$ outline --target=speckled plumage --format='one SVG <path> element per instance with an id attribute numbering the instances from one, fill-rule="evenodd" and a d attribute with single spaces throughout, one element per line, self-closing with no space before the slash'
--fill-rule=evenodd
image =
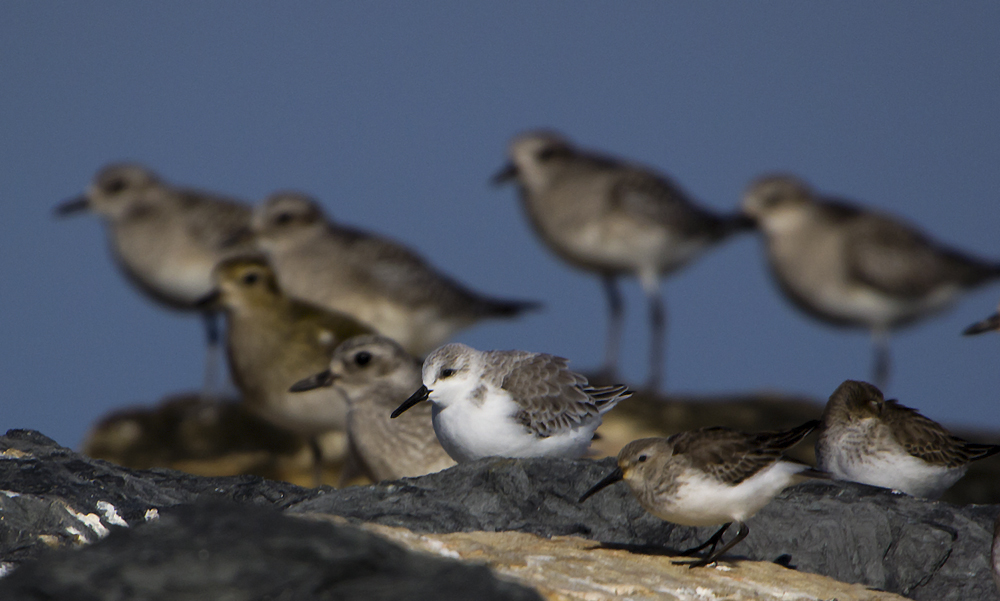
<path id="1" fill-rule="evenodd" d="M 398 342 L 413 354 L 422 355 L 446 341 L 456 332 L 482 319 L 512 317 L 536 307 L 536 303 L 493 299 L 476 293 L 438 271 L 412 251 L 393 241 L 329 221 L 313 199 L 294 193 L 279 193 L 268 198 L 254 213 L 252 227 L 257 245 L 267 254 L 278 275 L 281 286 L 290 295 L 351 315 Z"/>
<path id="2" fill-rule="evenodd" d="M 521 351 L 479 351 L 465 345 L 453 343 L 442 347 L 427 357 L 422 370 L 423 390 L 419 392 L 434 404 L 433 423 L 442 446 L 458 461 L 468 461 L 491 455 L 519 457 L 545 455 L 579 457 L 585 453 L 602 415 L 631 394 L 625 386 L 590 387 L 584 377 L 569 370 L 565 359 L 546 354 Z M 420 396 L 415 395 L 403 405 L 409 406 Z"/>
<path id="3" fill-rule="evenodd" d="M 830 397 L 824 412 L 816 452 L 819 467 L 838 478 L 899 490 L 915 496 L 937 498 L 964 474 L 970 462 L 1000 453 L 1000 446 L 970 442 L 953 435 L 939 424 L 895 400 L 885 400 L 880 390 L 869 383 L 847 380 Z"/>

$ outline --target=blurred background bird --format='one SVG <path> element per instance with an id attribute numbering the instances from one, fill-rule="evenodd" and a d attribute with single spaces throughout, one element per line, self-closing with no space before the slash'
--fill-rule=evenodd
<path id="1" fill-rule="evenodd" d="M 624 274 L 638 277 L 649 304 L 650 342 L 647 388 L 654 391 L 659 388 L 662 376 L 667 315 L 660 291 L 660 279 L 679 269 L 731 234 L 749 228 L 750 224 L 740 216 L 720 216 L 698 206 L 671 180 L 644 167 L 575 147 L 567 139 L 553 132 L 537 131 L 518 135 L 509 144 L 510 163 L 493 177 L 494 184 L 516 181 L 523 206 L 533 228 L 553 252 L 575 267 L 600 274 L 609 306 L 609 323 L 603 378 L 615 379 L 624 315 L 623 300 L 616 281 Z"/>
<path id="2" fill-rule="evenodd" d="M 289 388 L 298 381 L 327 367 L 336 347 L 350 337 L 373 332 L 369 327 L 346 315 L 329 311 L 288 297 L 279 288 L 273 271 L 262 258 L 235 258 L 222 262 L 215 271 L 216 290 L 203 298 L 200 305 L 220 307 L 227 316 L 226 349 L 233 381 L 241 392 L 243 401 L 251 410 L 272 423 L 307 438 L 312 448 L 317 485 L 320 481 L 324 455 L 319 436 L 334 430 L 344 433 L 347 410 L 346 398 L 336 390 L 326 390 L 303 393 L 290 393 Z"/>
<path id="3" fill-rule="evenodd" d="M 210 395 L 214 387 L 219 332 L 214 308 L 199 306 L 198 302 L 212 289 L 212 271 L 225 258 L 247 252 L 249 245 L 228 243 L 235 234 L 248 226 L 251 213 L 249 207 L 238 201 L 216 194 L 175 187 L 163 182 L 151 170 L 136 164 L 112 164 L 101 169 L 83 195 L 58 206 L 55 214 L 62 216 L 87 211 L 99 215 L 106 224 L 113 258 L 130 282 L 152 299 L 170 308 L 185 311 L 200 311 L 204 321 L 208 346 L 205 382 L 205 392 Z"/>

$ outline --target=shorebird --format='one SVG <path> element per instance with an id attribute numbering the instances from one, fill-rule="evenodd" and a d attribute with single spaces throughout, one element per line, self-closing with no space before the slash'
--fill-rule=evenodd
<path id="1" fill-rule="evenodd" d="M 510 164 L 493 177 L 495 185 L 516 179 L 523 206 L 535 231 L 554 253 L 574 267 L 600 274 L 610 312 L 603 376 L 614 379 L 623 325 L 624 309 L 617 281 L 623 274 L 637 277 L 648 300 L 651 329 L 650 361 L 647 388 L 658 389 L 663 368 L 666 312 L 660 289 L 660 281 L 733 233 L 751 226 L 742 216 L 719 216 L 694 204 L 686 193 L 671 180 L 645 167 L 578 148 L 558 134 L 546 131 L 533 131 L 516 136 L 509 145 Z"/>
<path id="2" fill-rule="evenodd" d="M 953 435 L 939 424 L 895 400 L 885 400 L 880 390 L 869 383 L 848 380 L 841 384 L 829 399 L 823 415 L 816 450 L 818 467 L 837 478 L 901 491 L 917 497 L 937 498 L 965 474 L 971 462 L 1000 453 L 1000 445 L 972 443 Z"/>
<path id="3" fill-rule="evenodd" d="M 811 478 L 829 477 L 805 465 L 782 458 L 782 453 L 800 441 L 819 424 L 815 420 L 788 431 L 750 434 L 721 427 L 714 427 L 678 433 L 666 438 L 647 438 L 634 441 L 622 448 L 617 459 L 617 468 L 579 497 L 581 503 L 602 489 L 623 479 L 643 508 L 660 519 L 686 526 L 722 526 L 719 530 L 703 544 L 681 553 L 691 555 L 710 547 L 703 558 L 687 562 L 673 562 L 694 568 L 711 564 L 746 537 L 750 531 L 745 522 L 785 488 Z M 736 535 L 716 551 L 726 531 L 734 522 L 738 526 Z"/>
<path id="4" fill-rule="evenodd" d="M 433 404 L 432 422 L 439 441 L 450 456 L 460 463 L 491 456 L 510 457 L 554 456 L 575 458 L 585 455 L 603 414 L 631 395 L 626 386 L 589 387 L 586 378 L 568 369 L 566 359 L 546 354 L 521 351 L 479 351 L 463 344 L 453 343 L 439 348 L 425 359 L 422 370 L 423 385 L 391 414 L 394 419 L 421 401 L 428 400 Z"/>
<path id="5" fill-rule="evenodd" d="M 257 244 L 268 256 L 278 275 L 279 283 L 292 296 L 351 315 L 398 342 L 412 354 L 421 356 L 448 340 L 455 332 L 483 319 L 513 317 L 539 306 L 533 302 L 493 299 L 472 291 L 437 271 L 415 253 L 394 241 L 329 221 L 317 203 L 306 195 L 285 192 L 272 195 L 253 213 L 252 228 Z"/>
<path id="6" fill-rule="evenodd" d="M 915 228 L 884 214 L 818 195 L 803 182 L 793 177 L 780 175 L 761 178 L 750 184 L 742 202 L 745 214 L 756 221 L 764 237 L 771 271 L 780 288 L 796 306 L 812 316 L 835 325 L 867 328 L 871 332 L 875 351 L 873 379 L 879 386 L 885 387 L 889 371 L 889 353 L 888 340 L 890 331 L 945 309 L 953 303 L 961 292 L 1000 277 L 1000 263 L 977 259 L 936 243 Z"/>
<path id="7" fill-rule="evenodd" d="M 101 215 L 107 227 L 112 254 L 128 280 L 149 297 L 170 308 L 185 311 L 201 311 L 209 347 L 206 370 L 206 391 L 212 389 L 219 335 L 215 312 L 198 307 L 196 303 L 213 289 L 212 271 L 219 262 L 227 258 L 248 252 L 248 246 L 226 244 L 236 233 L 250 225 L 251 208 L 238 201 L 211 193 L 174 187 L 161 181 L 152 171 L 135 164 L 112 164 L 101 169 L 83 195 L 59 205 L 55 213 L 60 216 L 90 211 Z"/>
<path id="8" fill-rule="evenodd" d="M 439 471 L 455 465 L 455 461 L 447 454 L 438 441 L 431 422 L 431 407 L 427 404 L 417 406 L 398 419 L 391 419 L 389 414 L 421 384 L 421 364 L 394 341 L 381 335 L 366 335 L 352 338 L 344 342 L 335 350 L 328 369 L 294 384 L 291 391 L 306 391 L 324 387 L 333 388 L 348 400 L 347 433 L 353 455 L 359 462 L 359 470 L 373 482 L 418 476 Z"/>
<path id="9" fill-rule="evenodd" d="M 292 384 L 327 367 L 335 349 L 340 343 L 354 336 L 372 333 L 371 328 L 346 315 L 333 312 L 287 297 L 278 287 L 274 273 L 262 258 L 234 258 L 223 262 L 215 270 L 217 289 L 202 299 L 202 306 L 220 307 L 227 315 L 226 346 L 232 377 L 248 408 L 273 424 L 307 438 L 314 456 L 317 484 L 320 478 L 322 454 L 318 441 L 320 435 L 333 430 L 344 431 L 347 413 L 347 400 L 336 390 L 297 394 L 288 391 Z"/>

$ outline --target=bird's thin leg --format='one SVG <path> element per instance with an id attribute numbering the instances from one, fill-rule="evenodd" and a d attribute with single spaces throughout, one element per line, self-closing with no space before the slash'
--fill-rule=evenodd
<path id="1" fill-rule="evenodd" d="M 601 371 L 601 378 L 608 380 L 615 380 L 617 376 L 617 363 L 623 329 L 624 308 L 623 301 L 617 282 L 617 278 L 612 274 L 603 274 L 602 281 L 609 308 L 609 319 L 607 337 L 605 361 Z"/>
<path id="2" fill-rule="evenodd" d="M 872 340 L 874 351 L 874 361 L 873 382 L 880 390 L 885 390 L 888 383 L 891 361 L 889 343 L 889 335 L 887 330 L 883 328 L 876 328 L 872 330 Z"/>
<path id="3" fill-rule="evenodd" d="M 685 564 L 692 568 L 699 567 L 703 567 L 715 562 L 730 549 L 745 538 L 748 534 L 749 530 L 745 523 L 737 521 L 738 529 L 734 537 L 720 549 L 707 555 L 702 559 L 691 562 L 673 562 L 676 564 Z"/>
<path id="4" fill-rule="evenodd" d="M 323 455 L 318 436 L 309 437 L 309 444 L 313 461 L 313 481 L 314 487 L 318 487 L 322 485 L 323 475 Z"/>
<path id="5" fill-rule="evenodd" d="M 716 547 L 721 540 L 723 535 L 731 525 L 731 521 L 722 525 L 720 529 L 707 540 L 703 543 L 695 547 L 681 551 L 678 555 L 687 556 L 694 555 L 708 547 L 712 547 L 707 554 L 710 555 L 713 553 Z"/>
<path id="6" fill-rule="evenodd" d="M 667 324 L 667 316 L 665 304 L 659 286 L 659 279 L 657 275 L 648 275 L 642 274 L 640 278 L 640 282 L 649 302 L 649 310 L 651 329 L 649 376 L 646 385 L 647 391 L 655 392 L 660 389 L 662 382 L 662 373 L 664 369 L 665 351 L 665 340 Z"/>
<path id="7" fill-rule="evenodd" d="M 219 356 L 221 352 L 218 313 L 207 311 L 201 314 L 206 335 L 207 344 L 205 370 L 202 395 L 205 400 L 212 400 L 216 395 L 218 383 L 218 374 Z"/>

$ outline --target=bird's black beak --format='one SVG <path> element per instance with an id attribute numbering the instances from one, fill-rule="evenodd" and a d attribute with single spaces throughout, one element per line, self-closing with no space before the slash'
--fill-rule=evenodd
<path id="1" fill-rule="evenodd" d="M 396 409 L 391 414 L 390 418 L 395 418 L 418 403 L 428 399 L 430 391 L 427 387 L 423 385 L 407 399 Z"/>
<path id="2" fill-rule="evenodd" d="M 734 216 L 733 221 L 734 229 L 739 231 L 755 229 L 757 226 L 757 220 L 753 217 L 745 213 L 739 213 Z"/>
<path id="3" fill-rule="evenodd" d="M 209 311 L 216 308 L 221 297 L 221 292 L 217 289 L 211 292 L 197 301 L 196 300 L 195 307 L 201 311 Z"/>
<path id="4" fill-rule="evenodd" d="M 332 385 L 336 377 L 328 368 L 327 370 L 301 380 L 292 385 L 289 389 L 289 392 L 302 392 Z"/>
<path id="5" fill-rule="evenodd" d="M 222 248 L 229 248 L 250 242 L 253 238 L 253 233 L 250 227 L 244 226 L 234 232 L 222 241 Z"/>
<path id="6" fill-rule="evenodd" d="M 622 480 L 624 476 L 622 470 L 616 466 L 613 471 L 592 487 L 579 498 L 578 503 L 582 503 L 587 499 L 604 488 L 610 485 Z"/>
<path id="7" fill-rule="evenodd" d="M 85 196 L 80 196 L 64 202 L 60 204 L 55 208 L 54 213 L 58 216 L 68 215 L 81 212 L 90 209 L 90 200 Z"/>
<path id="8" fill-rule="evenodd" d="M 491 183 L 496 186 L 502 185 L 511 180 L 515 179 L 518 175 L 518 168 L 513 163 L 509 163 L 491 177 Z"/>
<path id="9" fill-rule="evenodd" d="M 971 325 L 963 331 L 963 335 L 973 335 L 1000 329 L 1000 312 L 998 312 L 981 321 Z"/>

